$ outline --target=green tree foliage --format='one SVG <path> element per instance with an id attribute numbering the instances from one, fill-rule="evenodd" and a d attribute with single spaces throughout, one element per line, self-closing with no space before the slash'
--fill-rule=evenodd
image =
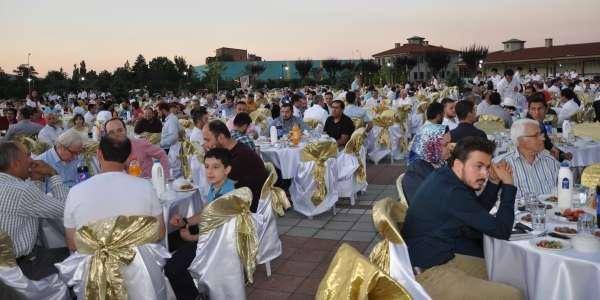
<path id="1" fill-rule="evenodd" d="M 245 71 L 250 77 L 252 83 L 254 83 L 259 76 L 265 71 L 265 66 L 261 64 L 257 63 L 250 63 L 245 66 Z"/>
<path id="2" fill-rule="evenodd" d="M 450 56 L 448 53 L 440 51 L 436 51 L 434 52 L 430 52 L 426 53 L 425 58 L 424 56 L 425 61 L 428 65 L 433 74 L 437 76 L 440 71 L 447 67 L 450 61 Z"/>
<path id="3" fill-rule="evenodd" d="M 472 44 L 461 51 L 461 57 L 463 62 L 466 66 L 468 70 L 471 74 L 475 74 L 479 64 L 479 61 L 486 59 L 488 52 L 488 47 L 480 45 Z"/>
<path id="4" fill-rule="evenodd" d="M 302 80 L 306 79 L 310 72 L 313 67 L 313 61 L 309 59 L 305 59 L 307 60 L 297 60 L 294 64 L 297 71 L 299 75 L 301 80 Z"/>
<path id="5" fill-rule="evenodd" d="M 339 60 L 331 58 L 332 59 L 327 59 L 322 61 L 322 64 L 323 68 L 327 73 L 330 80 L 334 80 L 336 77 L 337 73 L 341 70 L 342 70 L 342 64 Z"/>

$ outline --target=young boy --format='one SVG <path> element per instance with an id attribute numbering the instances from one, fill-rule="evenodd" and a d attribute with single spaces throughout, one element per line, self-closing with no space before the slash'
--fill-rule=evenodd
<path id="1" fill-rule="evenodd" d="M 167 262 L 165 269 L 165 273 L 168 278 L 178 300 L 179 299 L 195 299 L 198 293 L 193 280 L 187 269 L 194 258 L 196 254 L 196 244 L 198 240 L 198 226 L 200 213 L 188 218 L 182 218 L 178 215 L 173 215 L 169 221 L 172 226 L 180 228 L 178 232 L 169 233 L 169 241 L 170 251 L 177 250 Z M 204 161 L 207 180 L 210 185 L 208 196 L 209 203 L 223 195 L 234 190 L 234 181 L 227 178 L 231 170 L 231 164 L 232 156 L 229 150 L 222 148 L 214 148 L 205 153 Z"/>
<path id="2" fill-rule="evenodd" d="M 248 128 L 252 122 L 251 118 L 248 113 L 238 113 L 235 117 L 233 121 L 234 128 L 230 131 L 231 133 L 231 137 L 240 143 L 244 144 L 254 151 L 255 151 L 255 145 L 252 139 L 246 133 Z"/>

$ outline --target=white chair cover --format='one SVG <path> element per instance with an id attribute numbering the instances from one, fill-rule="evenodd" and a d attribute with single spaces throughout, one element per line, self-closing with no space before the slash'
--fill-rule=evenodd
<path id="1" fill-rule="evenodd" d="M 398 148 L 399 140 L 402 136 L 401 129 L 398 124 L 394 124 L 388 129 L 390 133 L 391 149 L 378 143 L 377 140 L 382 127 L 374 126 L 367 136 L 367 144 L 369 145 L 368 156 L 370 160 L 377 164 L 383 158 L 391 153 L 394 160 L 400 160 L 402 156 Z"/>
<path id="2" fill-rule="evenodd" d="M 292 184 L 289 190 L 292 200 L 294 210 L 306 216 L 311 217 L 322 213 L 332 208 L 338 200 L 339 196 L 336 184 L 337 176 L 336 158 L 330 158 L 325 163 L 325 182 L 327 193 L 325 198 L 317 207 L 312 203 L 311 198 L 316 188 L 316 182 L 313 175 L 313 170 L 315 166 L 315 162 L 311 161 L 301 162 L 298 168 L 298 172 L 293 179 Z"/>
<path id="3" fill-rule="evenodd" d="M 278 233 L 276 221 L 277 217 L 274 211 L 273 211 L 270 198 L 273 194 L 269 194 L 268 199 L 261 199 L 258 204 L 257 213 L 252 215 L 256 225 L 261 224 L 264 226 L 256 226 L 258 238 L 258 250 L 256 258 L 258 264 L 264 264 L 269 262 L 280 256 L 282 252 L 282 245 Z"/>
<path id="4" fill-rule="evenodd" d="M 178 142 L 177 143 L 171 146 L 169 150 L 168 157 L 171 170 L 171 171 L 173 178 L 178 178 L 182 175 L 181 168 L 181 161 L 179 158 L 179 153 L 181 148 L 181 144 L 182 143 Z M 167 178 L 170 174 L 166 174 Z"/>
<path id="5" fill-rule="evenodd" d="M 203 235 L 199 236 L 196 255 L 188 270 L 197 282 L 201 282 L 209 286 L 209 299 L 246 299 L 244 269 L 236 248 L 236 218 L 232 218 L 223 225 Z M 254 213 L 252 219 L 255 224 L 257 233 L 263 230 L 261 224 L 256 223 L 262 219 Z"/>
<path id="6" fill-rule="evenodd" d="M 143 300 L 148 299 L 167 299 L 167 286 L 168 282 L 163 273 L 163 268 L 167 259 L 171 257 L 170 253 L 162 245 L 156 244 L 146 244 L 135 248 L 136 254 L 134 259 L 131 264 L 123 267 L 121 269 L 125 286 L 127 290 L 128 299 L 132 300 L 137 299 Z M 68 286 L 73 287 L 75 293 L 79 299 L 84 299 L 88 267 L 87 267 L 92 256 L 75 252 L 62 262 L 55 264 L 63 280 Z"/>
<path id="7" fill-rule="evenodd" d="M 62 218 L 60 219 L 41 219 L 39 225 L 39 229 L 40 227 L 38 238 L 44 248 L 56 248 L 67 247 L 65 239 L 65 234 L 64 227 L 62 223 Z"/>
<path id="8" fill-rule="evenodd" d="M 416 280 L 414 275 L 407 248 L 406 243 L 396 244 L 389 242 L 390 264 L 390 276 L 408 290 L 414 300 L 423 299 L 431 299 L 430 297 L 424 289 Z"/>
<path id="9" fill-rule="evenodd" d="M 69 299 L 67 287 L 63 281 L 59 277 L 57 273 L 37 281 L 31 280 L 24 275 L 19 267 L 15 266 L 16 267 L 0 267 L 0 281 L 9 288 L 11 288 L 25 299 L 41 299 L 56 300 Z"/>
<path id="10" fill-rule="evenodd" d="M 190 168 L 192 175 L 192 179 L 193 183 L 197 185 L 199 189 L 201 199 L 205 206 L 207 203 L 207 197 L 209 189 L 209 185 L 206 179 L 204 164 L 194 155 L 189 157 Z"/>
<path id="11" fill-rule="evenodd" d="M 339 195 L 339 197 L 349 197 L 353 200 L 356 193 L 360 191 L 366 191 L 368 185 L 365 178 L 365 181 L 361 183 L 357 182 L 355 173 L 359 166 L 359 159 L 362 160 L 363 166 L 366 166 L 366 148 L 363 146 L 360 151 L 360 158 L 357 158 L 355 155 L 346 153 L 342 151 L 338 154 L 337 161 L 338 184 L 337 184 Z"/>

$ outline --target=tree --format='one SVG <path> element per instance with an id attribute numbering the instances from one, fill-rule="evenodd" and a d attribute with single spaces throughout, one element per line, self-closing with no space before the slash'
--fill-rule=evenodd
<path id="1" fill-rule="evenodd" d="M 48 71 L 47 75 L 43 80 L 43 84 L 47 91 L 53 91 L 59 93 L 65 93 L 69 88 L 69 81 L 65 72 L 64 72 L 62 68 L 58 71 L 54 70 Z"/>
<path id="2" fill-rule="evenodd" d="M 204 71 L 204 76 L 203 80 L 205 85 L 208 89 L 213 91 L 218 92 L 219 81 L 222 81 L 222 74 L 226 68 L 221 62 L 215 61 L 207 65 L 208 69 Z"/>
<path id="3" fill-rule="evenodd" d="M 177 70 L 180 75 L 183 76 L 184 72 L 187 72 L 188 66 L 187 62 L 186 62 L 185 58 L 184 58 L 180 56 L 175 56 L 174 58 L 174 62 Z"/>
<path id="4" fill-rule="evenodd" d="M 331 80 L 335 79 L 337 72 L 341 70 L 342 69 L 342 65 L 340 61 L 332 58 L 333 59 L 327 59 L 322 61 L 322 63 L 323 67 L 328 74 L 329 79 Z"/>
<path id="5" fill-rule="evenodd" d="M 434 52 L 430 52 L 426 53 L 424 58 L 426 63 L 427 63 L 433 74 L 433 75 L 437 76 L 440 71 L 445 68 L 446 68 L 450 61 L 450 56 L 448 53 L 440 51 L 436 51 Z"/>
<path id="6" fill-rule="evenodd" d="M 254 62 L 256 63 L 250 63 L 245 66 L 245 71 L 250 77 L 252 84 L 265 70 L 265 66 L 261 64 Z"/>
<path id="7" fill-rule="evenodd" d="M 148 66 L 144 57 L 142 54 L 139 54 L 136 59 L 132 68 L 133 74 L 134 72 L 134 77 L 135 83 L 139 86 L 141 86 L 145 84 L 148 79 L 148 70 L 149 72 Z"/>
<path id="8" fill-rule="evenodd" d="M 80 63 L 79 71 L 79 75 L 83 77 L 87 75 L 86 64 L 84 60 L 83 59 Z"/>
<path id="9" fill-rule="evenodd" d="M 310 71 L 310 73 L 313 79 L 314 79 L 317 81 L 321 81 L 323 76 L 323 68 L 319 67 L 313 67 Z"/>
<path id="10" fill-rule="evenodd" d="M 463 62 L 466 66 L 469 71 L 473 74 L 475 73 L 479 65 L 479 62 L 484 60 L 487 56 L 488 52 L 488 47 L 480 45 L 472 44 L 461 51 L 461 57 Z"/>
<path id="11" fill-rule="evenodd" d="M 38 73 L 33 66 L 25 64 L 21 64 L 14 70 L 13 71 L 17 77 L 19 77 L 23 79 L 31 77 L 32 78 L 36 78 L 36 75 L 38 75 Z"/>
<path id="12" fill-rule="evenodd" d="M 308 75 L 312 68 L 313 63 L 311 59 L 307 59 L 305 60 L 298 60 L 294 63 L 301 80 L 304 80 Z"/>
<path id="13" fill-rule="evenodd" d="M 341 69 L 344 69 L 352 71 L 355 69 L 355 65 L 354 63 L 350 61 L 346 61 L 341 64 Z"/>
<path id="14" fill-rule="evenodd" d="M 169 90 L 175 90 L 176 87 L 180 78 L 180 74 L 177 69 L 175 64 L 170 60 L 166 57 L 156 57 L 151 60 L 149 64 L 149 87 L 152 92 L 165 92 Z"/>
<path id="15" fill-rule="evenodd" d="M 96 82 L 96 88 L 100 91 L 109 91 L 110 88 L 112 83 L 112 75 L 109 71 L 105 70 L 103 70 L 98 74 L 98 78 Z"/>

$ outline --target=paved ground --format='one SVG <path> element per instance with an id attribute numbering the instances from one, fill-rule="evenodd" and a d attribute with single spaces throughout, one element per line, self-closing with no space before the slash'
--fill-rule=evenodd
<path id="1" fill-rule="evenodd" d="M 310 220 L 292 210 L 288 211 L 284 217 L 278 219 L 278 227 L 283 249 L 283 254 L 271 263 L 272 274 L 271 278 L 267 279 L 264 265 L 259 265 L 254 277 L 255 283 L 246 289 L 250 299 L 313 299 L 321 279 L 327 270 L 330 262 L 341 243 L 348 243 L 367 255 L 371 248 L 378 240 L 372 220 L 371 209 L 374 201 L 387 197 L 397 198 L 395 183 L 396 178 L 403 172 L 404 168 L 401 164 L 390 165 L 386 164 L 374 165 L 368 164 L 367 169 L 367 180 L 369 184 L 367 191 L 358 198 L 355 205 L 351 207 L 348 199 L 340 199 L 336 206 L 337 210 L 335 216 L 330 212 L 317 216 Z"/>

